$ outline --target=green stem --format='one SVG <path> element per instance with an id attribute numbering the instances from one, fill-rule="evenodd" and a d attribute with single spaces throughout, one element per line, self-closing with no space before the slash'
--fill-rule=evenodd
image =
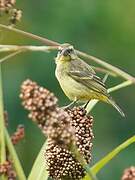
<path id="1" fill-rule="evenodd" d="M 104 73 L 110 75 L 114 77 L 118 77 L 117 76 L 114 72 L 108 70 L 101 67 L 94 66 L 90 66 L 97 72 L 99 72 Z"/>
<path id="2" fill-rule="evenodd" d="M 130 145 L 134 143 L 135 143 L 135 136 L 134 136 L 130 138 L 123 143 L 117 147 L 111 152 L 108 154 L 94 165 L 91 169 L 91 171 L 94 173 L 92 174 L 97 174 L 104 166 L 118 154 L 123 150 L 129 146 Z M 89 180 L 89 178 L 87 174 L 83 179 L 84 180 Z"/>
<path id="3" fill-rule="evenodd" d="M 98 64 L 99 64 L 104 67 L 118 75 L 125 79 L 132 81 L 134 84 L 135 82 L 135 78 L 122 70 L 106 62 L 105 62 L 102 60 L 93 56 L 87 54 L 77 50 L 77 54 L 81 56 L 82 57 L 95 62 Z M 25 36 L 39 41 L 47 45 L 52 46 L 58 46 L 61 44 L 54 41 L 50 40 L 49 39 L 38 36 L 31 33 L 26 32 L 15 28 L 12 28 L 8 26 L 1 24 L 0 23 L 0 27 L 8 30 L 13 31 L 17 33 L 19 33 Z"/>
<path id="4" fill-rule="evenodd" d="M 26 32 L 22 30 L 21 30 L 11 27 L 1 24 L 0 23 L 0 27 L 8 30 L 13 31 L 17 33 L 19 33 L 25 36 L 26 37 L 28 37 L 39 41 L 47 45 L 54 46 L 59 46 L 60 44 L 56 42 L 50 40 L 39 36 L 37 35 L 31 34 L 33 33 Z"/>
<path id="5" fill-rule="evenodd" d="M 13 52 L 21 50 L 26 51 L 30 51 L 37 52 L 35 51 L 42 52 L 49 52 L 53 50 L 57 50 L 58 49 L 58 45 L 57 47 L 55 46 L 39 46 L 25 45 L 0 45 L 0 52 Z"/>
<path id="6" fill-rule="evenodd" d="M 115 73 L 119 76 L 125 79 L 132 81 L 134 84 L 135 82 L 135 78 L 122 70 L 121 69 L 114 66 L 100 59 L 93 56 L 87 54 L 80 51 L 77 51 L 80 56 L 86 59 L 96 62 L 98 64 L 99 64 L 104 67 Z"/>
<path id="7" fill-rule="evenodd" d="M 5 138 L 4 131 L 5 127 L 4 114 L 3 100 L 3 96 L 2 83 L 2 69 L 1 65 L 2 66 L 0 62 L 0 162 L 1 164 L 5 162 L 6 160 L 6 153 Z M 7 178 L 4 176 L 1 177 L 3 180 Z"/>
<path id="8" fill-rule="evenodd" d="M 23 170 L 21 166 L 21 164 L 15 151 L 14 147 L 12 143 L 9 135 L 7 130 L 5 126 L 4 117 L 3 99 L 2 84 L 2 71 L 1 67 L 2 63 L 0 61 L 0 133 L 1 143 L 0 141 L 1 149 L 1 163 L 5 162 L 6 158 L 6 146 L 7 144 L 7 148 L 11 157 L 13 161 L 14 166 L 19 179 L 22 180 L 26 180 L 26 178 L 24 174 Z M 10 54 L 2 59 L 0 60 L 2 61 L 10 58 L 14 56 L 18 53 L 20 52 L 15 52 L 11 54 Z"/>
<path id="9" fill-rule="evenodd" d="M 22 52 L 22 50 L 21 50 L 14 52 L 0 59 L 0 63 L 1 63 L 7 60 L 8 59 L 9 59 Z"/>
<path id="10" fill-rule="evenodd" d="M 95 164 L 91 169 L 94 174 L 97 174 L 100 170 L 102 168 L 112 159 L 119 153 L 133 143 L 135 143 L 135 136 L 134 136 L 130 138 L 123 143 L 117 147 L 111 152 Z"/>
<path id="11" fill-rule="evenodd" d="M 13 164 L 15 168 L 17 175 L 18 179 L 21 180 L 26 180 L 26 178 L 20 162 L 14 147 L 11 141 L 10 137 L 6 128 L 5 129 L 5 133 L 4 131 L 5 134 L 6 144 L 11 158 L 13 162 Z"/>
<path id="12" fill-rule="evenodd" d="M 97 180 L 97 178 L 95 174 L 93 174 L 93 173 L 89 167 L 89 166 L 86 161 L 83 157 L 83 156 L 78 150 L 76 146 L 77 145 L 73 145 L 73 143 L 70 148 L 70 151 L 74 154 L 76 158 L 82 166 L 86 171 L 89 178 L 89 180 Z"/>
<path id="13" fill-rule="evenodd" d="M 128 80 L 115 86 L 108 89 L 108 93 L 115 91 L 128 86 L 134 83 L 131 82 L 133 81 Z"/>
<path id="14" fill-rule="evenodd" d="M 126 81 L 124 81 L 124 82 L 117 85 L 108 89 L 108 93 L 115 91 L 128 86 L 133 84 L 132 81 L 128 80 Z M 98 102 L 98 100 L 91 100 L 89 104 L 88 104 L 86 109 L 88 113 L 91 111 Z"/>
<path id="15" fill-rule="evenodd" d="M 47 166 L 45 161 L 44 154 L 45 151 L 47 146 L 47 140 L 46 140 L 39 153 L 35 161 L 34 162 L 33 166 L 28 177 L 28 180 L 34 180 L 32 179 L 40 180 L 44 179 L 42 180 L 47 180 L 49 175 L 48 174 L 47 167 L 45 166 Z"/>

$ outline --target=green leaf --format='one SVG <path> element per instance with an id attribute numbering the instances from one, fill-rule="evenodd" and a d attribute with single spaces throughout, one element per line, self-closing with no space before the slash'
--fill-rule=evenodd
<path id="1" fill-rule="evenodd" d="M 16 171 L 18 179 L 21 180 L 26 180 L 26 178 L 20 162 L 14 147 L 11 141 L 10 137 L 6 128 L 5 129 L 5 134 L 6 144 L 11 158 L 13 162 L 14 167 Z"/>
<path id="2" fill-rule="evenodd" d="M 47 180 L 48 178 L 48 173 L 46 169 L 46 166 L 44 154 L 47 144 L 47 140 L 42 147 L 35 161 L 31 171 L 29 175 L 28 180 L 35 180 L 33 179 L 40 180 Z"/>
<path id="3" fill-rule="evenodd" d="M 94 173 L 92 174 L 97 174 L 107 163 L 111 160 L 119 153 L 130 145 L 130 144 L 135 143 L 135 136 L 134 136 L 130 138 L 123 143 L 117 147 L 111 152 L 108 154 L 94 165 L 91 169 L 91 171 Z M 82 179 L 85 180 L 89 180 L 89 176 L 87 175 Z"/>

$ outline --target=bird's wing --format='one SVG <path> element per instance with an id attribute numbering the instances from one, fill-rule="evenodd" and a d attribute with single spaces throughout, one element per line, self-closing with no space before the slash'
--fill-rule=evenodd
<path id="1" fill-rule="evenodd" d="M 101 93 L 106 96 L 108 96 L 107 90 L 104 83 L 103 83 L 101 79 L 97 76 L 96 75 L 95 71 L 87 64 L 83 61 L 79 59 L 75 60 L 74 59 L 71 63 L 70 71 L 68 72 L 69 76 L 71 76 L 73 79 L 82 84 L 91 90 L 95 91 L 99 93 Z"/>

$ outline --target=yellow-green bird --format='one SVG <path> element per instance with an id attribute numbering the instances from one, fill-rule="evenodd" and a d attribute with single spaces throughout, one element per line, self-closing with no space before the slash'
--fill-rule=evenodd
<path id="1" fill-rule="evenodd" d="M 123 112 L 120 108 L 111 97 L 109 93 L 108 95 L 107 89 L 101 78 L 98 77 L 93 69 L 86 63 L 78 57 L 74 48 L 72 45 L 66 43 L 60 46 L 59 47 L 58 53 L 56 59 L 56 69 L 55 73 L 56 77 L 57 78 L 62 89 L 66 95 L 70 100 L 74 102 L 79 101 L 86 102 L 91 100 L 94 99 L 100 100 L 107 103 L 112 105 L 122 116 L 125 116 Z"/>

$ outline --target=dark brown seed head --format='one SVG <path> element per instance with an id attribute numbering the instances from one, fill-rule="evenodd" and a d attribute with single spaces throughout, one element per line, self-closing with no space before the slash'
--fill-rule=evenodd
<path id="1" fill-rule="evenodd" d="M 66 146 L 64 147 L 59 144 L 54 143 L 51 136 L 49 136 L 49 139 L 47 148 L 45 154 L 46 161 L 48 166 L 48 170 L 51 177 L 57 180 L 67 177 L 67 179 L 71 179 L 75 180 L 80 179 L 85 175 L 85 172 L 83 168 L 76 158 L 75 156 Z M 92 142 L 93 136 L 92 128 L 93 122 L 93 118 L 90 116 L 86 115 L 86 110 L 80 107 L 73 107 L 75 108 L 65 111 L 69 114 L 70 118 L 70 125 L 74 130 L 74 142 L 76 145 L 79 151 L 88 163 L 90 163 L 91 159 Z"/>
<path id="2" fill-rule="evenodd" d="M 48 171 L 50 176 L 56 180 L 60 180 L 66 177 L 68 178 L 66 179 L 78 180 L 85 175 L 85 173 L 82 167 L 79 162 L 75 159 L 74 155 L 68 150 L 64 148 L 59 146 L 60 145 L 54 145 L 50 138 L 49 140 L 48 138 L 48 144 L 47 148 L 45 152 L 45 156 L 46 162 L 48 166 Z"/>
<path id="3" fill-rule="evenodd" d="M 52 112 L 50 116 L 47 120 L 45 126 L 43 127 L 43 131 L 53 142 L 53 143 L 61 146 L 65 146 L 67 147 L 71 145 L 75 140 L 75 136 L 74 136 L 75 131 L 74 127 L 71 126 L 70 121 L 71 121 L 70 117 L 67 112 L 66 113 L 63 109 L 57 108 L 56 108 L 54 112 Z"/>
<path id="4" fill-rule="evenodd" d="M 74 127 L 75 131 L 76 140 L 77 146 L 80 152 L 84 157 L 86 159 L 87 163 L 90 163 L 91 158 L 92 142 L 92 141 L 94 137 L 92 128 L 93 124 L 93 117 L 88 115 L 86 115 L 86 110 L 84 108 L 80 107 L 74 107 L 73 109 L 67 110 L 67 111 L 71 118 L 71 125 Z"/>
<path id="5" fill-rule="evenodd" d="M 58 107 L 57 102 L 57 98 L 51 92 L 44 88 L 37 85 L 38 84 L 30 80 L 26 80 L 21 87 L 21 91 L 20 98 L 22 99 L 23 103 L 22 103 L 25 109 L 29 110 L 29 117 L 36 122 L 41 129 L 44 134 L 48 136 L 48 144 L 47 148 L 45 152 L 45 157 L 48 167 L 48 171 L 51 177 L 57 180 L 64 178 L 76 180 L 80 179 L 86 174 L 83 168 L 76 158 L 74 154 L 71 150 L 71 145 L 73 144 L 77 147 L 79 152 L 85 159 L 88 164 L 91 160 L 92 140 L 94 137 L 92 129 L 93 121 L 93 117 L 87 115 L 85 109 L 79 107 L 75 107 L 72 109 L 64 110 Z"/>

